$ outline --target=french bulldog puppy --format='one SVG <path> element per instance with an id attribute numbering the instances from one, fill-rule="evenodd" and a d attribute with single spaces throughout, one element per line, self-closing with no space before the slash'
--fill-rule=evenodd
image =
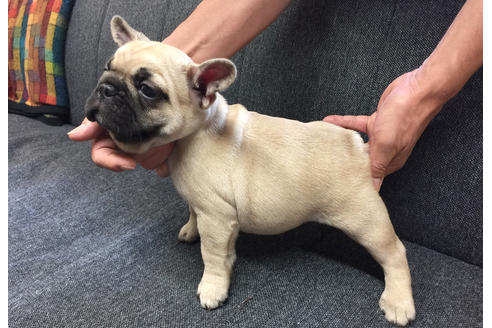
<path id="1" fill-rule="evenodd" d="M 95 89 L 86 104 L 86 117 L 106 128 L 119 148 L 128 153 L 142 153 L 152 147 L 176 141 L 175 146 L 168 160 L 171 178 L 177 190 L 189 204 L 190 217 L 177 236 L 181 241 L 192 241 L 200 237 L 204 271 L 197 291 L 202 307 L 209 309 L 217 308 L 228 297 L 231 269 L 236 258 L 235 243 L 239 231 L 258 234 L 278 234 L 297 227 L 310 220 L 340 229 L 354 240 L 364 246 L 385 271 L 385 286 L 379 304 L 389 322 L 405 325 L 416 317 L 405 247 L 396 235 L 384 203 L 373 187 L 367 146 L 356 132 L 323 122 L 302 123 L 297 121 L 263 115 L 248 110 L 239 104 L 229 105 L 219 93 L 234 82 L 237 68 L 228 59 L 212 59 L 197 65 L 183 52 L 171 46 L 151 41 L 141 33 L 134 30 L 118 15 L 111 20 L 112 35 L 119 48 L 109 61 Z"/>

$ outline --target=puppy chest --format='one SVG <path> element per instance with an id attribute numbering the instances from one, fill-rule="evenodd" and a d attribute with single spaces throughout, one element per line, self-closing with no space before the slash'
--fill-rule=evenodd
<path id="1" fill-rule="evenodd" d="M 218 165 L 204 159 L 199 156 L 194 157 L 186 157 L 186 160 L 174 158 L 168 161 L 170 167 L 171 177 L 177 191 L 191 206 L 196 206 L 212 210 L 214 206 L 222 206 L 225 204 L 234 205 L 234 194 L 231 185 L 228 173 L 222 165 Z"/>

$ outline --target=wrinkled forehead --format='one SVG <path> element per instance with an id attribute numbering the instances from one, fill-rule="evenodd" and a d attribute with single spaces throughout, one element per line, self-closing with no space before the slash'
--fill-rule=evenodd
<path id="1" fill-rule="evenodd" d="M 178 49 L 160 42 L 138 41 L 133 41 L 124 45 L 118 49 L 110 60 L 111 68 L 123 74 L 132 76 L 137 73 L 140 69 L 144 68 L 152 74 L 163 74 L 168 75 L 181 74 L 185 72 L 192 60 L 183 52 Z"/>

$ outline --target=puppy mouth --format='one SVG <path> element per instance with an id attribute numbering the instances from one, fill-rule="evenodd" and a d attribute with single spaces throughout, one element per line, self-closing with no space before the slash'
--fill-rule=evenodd
<path id="1" fill-rule="evenodd" d="M 93 122 L 97 122 L 100 126 L 112 132 L 112 127 L 107 125 L 106 122 L 100 112 L 99 107 L 100 106 L 94 106 L 86 110 L 86 117 L 89 121 Z"/>
<path id="2" fill-rule="evenodd" d="M 93 122 L 97 121 L 100 125 L 99 119 L 100 121 L 100 114 L 99 116 L 100 108 L 100 103 L 95 97 L 91 96 L 88 100 L 85 107 L 85 115 L 88 120 L 92 122 Z"/>
<path id="3" fill-rule="evenodd" d="M 103 118 L 103 115 L 99 114 L 95 114 L 95 118 L 98 124 L 110 132 L 112 137 L 121 143 L 134 144 L 145 142 L 157 136 L 161 135 L 160 131 L 162 126 L 156 125 L 146 127 L 136 126 L 120 126 L 114 123 Z"/>
<path id="4" fill-rule="evenodd" d="M 96 122 L 102 127 L 110 132 L 111 137 L 117 141 L 122 143 L 131 144 L 143 143 L 154 137 L 163 135 L 161 131 L 163 126 L 162 122 L 157 123 L 146 120 L 139 119 L 133 108 L 136 104 L 130 104 L 114 95 L 103 95 L 102 92 L 115 92 L 114 88 L 110 88 L 111 84 L 105 84 L 103 89 L 98 86 L 96 90 L 86 102 L 85 111 L 86 116 L 89 121 Z"/>
<path id="5" fill-rule="evenodd" d="M 141 143 L 149 140 L 159 135 L 160 126 L 153 127 L 142 129 L 137 129 L 139 130 L 134 129 L 127 131 L 122 131 L 114 132 L 114 130 L 108 129 L 116 140 L 123 143 L 134 144 Z"/>
<path id="6" fill-rule="evenodd" d="M 89 121 L 93 122 L 97 122 L 100 126 L 104 127 L 103 121 L 101 116 L 99 112 L 95 112 L 90 115 L 91 116 L 86 116 Z"/>

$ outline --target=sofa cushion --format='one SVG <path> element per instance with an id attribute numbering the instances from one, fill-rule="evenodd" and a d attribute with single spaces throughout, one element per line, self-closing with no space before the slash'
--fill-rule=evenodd
<path id="1" fill-rule="evenodd" d="M 90 143 L 73 143 L 65 135 L 73 126 L 48 127 L 37 121 L 9 114 L 9 327 L 149 327 L 153 326 L 206 327 L 283 327 L 290 326 L 313 327 L 387 327 L 383 314 L 378 309 L 378 300 L 383 289 L 382 271 L 366 251 L 338 231 L 316 224 L 308 224 L 278 236 L 259 236 L 240 234 L 237 244 L 238 259 L 234 268 L 229 300 L 219 309 L 210 312 L 201 308 L 195 294 L 203 269 L 199 243 L 185 244 L 177 241 L 177 233 L 188 217 L 187 205 L 176 193 L 169 179 L 160 179 L 154 173 L 139 169 L 130 172 L 116 173 L 98 168 L 90 159 Z M 482 268 L 409 242 L 405 242 L 412 275 L 417 318 L 412 327 L 480 327 L 482 323 Z"/>
<path id="2" fill-rule="evenodd" d="M 318 120 L 329 114 L 369 114 L 373 112 L 385 87 L 400 74 L 418 67 L 431 52 L 453 20 L 463 2 L 458 0 L 366 1 L 331 1 L 297 0 L 265 31 L 233 57 L 238 67 L 238 79 L 225 94 L 230 103 L 241 103 L 249 109 L 263 113 L 305 121 Z M 408 240 L 478 265 L 482 263 L 482 74 L 479 70 L 456 98 L 449 102 L 429 126 L 416 146 L 412 155 L 403 169 L 385 179 L 381 193 L 387 205 L 396 230 Z M 84 103 L 96 83 L 105 63 L 116 48 L 110 34 L 109 23 L 114 14 L 122 15 L 133 26 L 155 40 L 161 40 L 191 13 L 198 1 L 154 1 L 91 1 L 77 1 L 68 32 L 67 49 L 67 70 L 73 123 L 82 121 Z"/>
<path id="3" fill-rule="evenodd" d="M 460 9 L 462 2 L 442 0 L 426 1 L 413 0 L 409 1 L 296 1 L 285 13 L 237 56 L 240 80 L 232 87 L 230 99 L 241 103 L 251 110 L 305 121 L 318 120 L 329 114 L 350 115 L 370 115 L 375 111 L 381 94 L 392 81 L 403 73 L 416 69 L 432 52 Z M 380 194 L 387 205 L 395 230 L 408 240 L 478 265 L 482 265 L 482 201 L 482 70 L 479 70 L 456 97 L 447 103 L 435 119 L 431 122 L 418 142 L 405 166 L 396 173 L 385 178 Z"/>

